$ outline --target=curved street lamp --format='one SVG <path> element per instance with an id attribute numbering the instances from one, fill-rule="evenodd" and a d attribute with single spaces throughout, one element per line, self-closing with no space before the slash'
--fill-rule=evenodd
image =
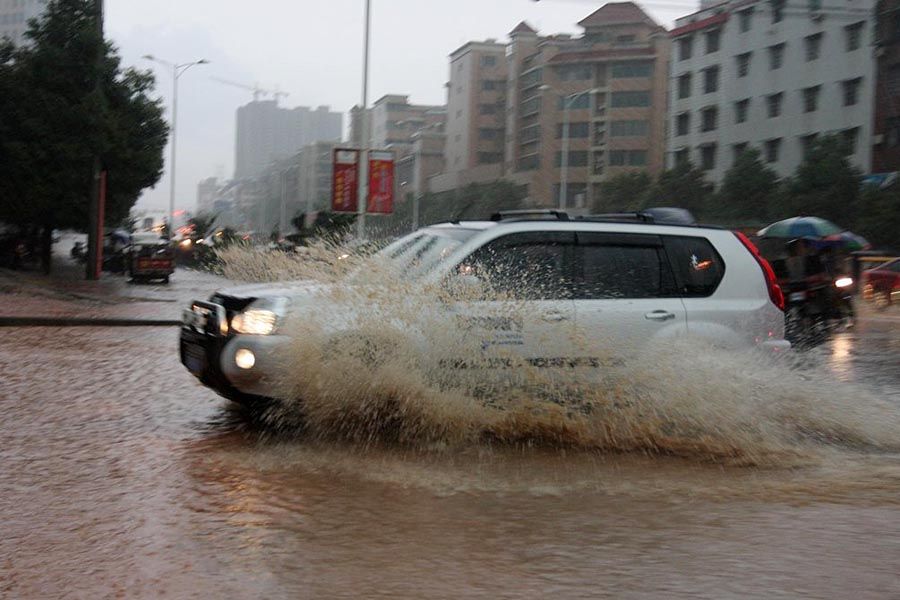
<path id="1" fill-rule="evenodd" d="M 171 70 L 173 79 L 173 90 L 171 132 L 170 187 L 169 226 L 169 235 L 172 236 L 174 232 L 175 210 L 176 155 L 178 81 L 182 74 L 195 65 L 209 64 L 209 60 L 203 59 L 187 63 L 173 63 L 148 54 L 141 57 L 147 60 L 155 62 L 166 67 Z"/>

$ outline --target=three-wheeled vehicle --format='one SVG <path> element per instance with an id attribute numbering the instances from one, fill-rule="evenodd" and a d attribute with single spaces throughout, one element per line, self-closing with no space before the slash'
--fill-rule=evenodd
<path id="1" fill-rule="evenodd" d="M 128 261 L 128 271 L 132 281 L 137 282 L 141 281 L 158 280 L 168 283 L 171 275 L 175 269 L 175 254 L 171 242 L 152 232 L 134 233 L 127 253 Z"/>

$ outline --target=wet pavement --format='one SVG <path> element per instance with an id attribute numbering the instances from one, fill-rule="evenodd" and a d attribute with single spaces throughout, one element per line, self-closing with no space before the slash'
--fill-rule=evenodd
<path id="1" fill-rule="evenodd" d="M 574 448 L 489 444 L 447 448 L 313 441 L 300 432 L 276 434 L 198 384 L 177 362 L 177 331 L 169 328 L 0 329 L 0 517 L 0 598 L 102 597 L 417 598 L 598 598 L 900 598 L 900 454 L 885 448 L 824 447 L 813 457 L 781 466 L 735 467 L 682 457 L 618 454 Z M 900 408 L 900 312 L 866 313 L 856 328 L 842 333 L 808 357 L 840 381 Z M 217 280 L 205 274 L 183 274 L 169 288 L 149 293 L 175 301 L 156 303 L 177 312 L 187 297 L 206 296 Z M 92 306 L 98 312 L 143 310 L 150 302 Z"/>

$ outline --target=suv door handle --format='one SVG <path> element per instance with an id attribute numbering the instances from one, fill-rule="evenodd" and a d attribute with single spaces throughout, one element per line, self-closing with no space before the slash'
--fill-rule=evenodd
<path id="1" fill-rule="evenodd" d="M 665 321 L 676 318 L 676 315 L 674 313 L 664 310 L 657 310 L 645 314 L 645 318 L 649 320 L 658 321 Z"/>
<path id="2" fill-rule="evenodd" d="M 553 322 L 558 322 L 566 320 L 568 317 L 564 313 L 555 311 L 551 312 L 544 313 L 542 317 L 544 321 Z"/>

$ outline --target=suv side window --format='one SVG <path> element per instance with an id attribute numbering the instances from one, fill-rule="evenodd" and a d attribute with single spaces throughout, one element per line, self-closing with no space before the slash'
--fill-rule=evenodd
<path id="1" fill-rule="evenodd" d="M 660 237 L 652 235 L 577 232 L 578 243 L 576 258 L 576 299 L 631 299 L 669 297 L 676 295 L 674 278 Z"/>
<path id="2" fill-rule="evenodd" d="M 532 300 L 571 298 L 571 256 L 575 241 L 573 232 L 547 231 L 514 233 L 493 240 L 475 251 L 460 265 L 460 269 L 469 269 L 485 283 L 490 292 L 517 299 Z"/>
<path id="3" fill-rule="evenodd" d="M 672 265 L 679 294 L 684 297 L 707 297 L 713 295 L 724 275 L 725 265 L 721 257 L 710 242 L 705 238 L 692 236 L 664 236 L 665 246 Z"/>

